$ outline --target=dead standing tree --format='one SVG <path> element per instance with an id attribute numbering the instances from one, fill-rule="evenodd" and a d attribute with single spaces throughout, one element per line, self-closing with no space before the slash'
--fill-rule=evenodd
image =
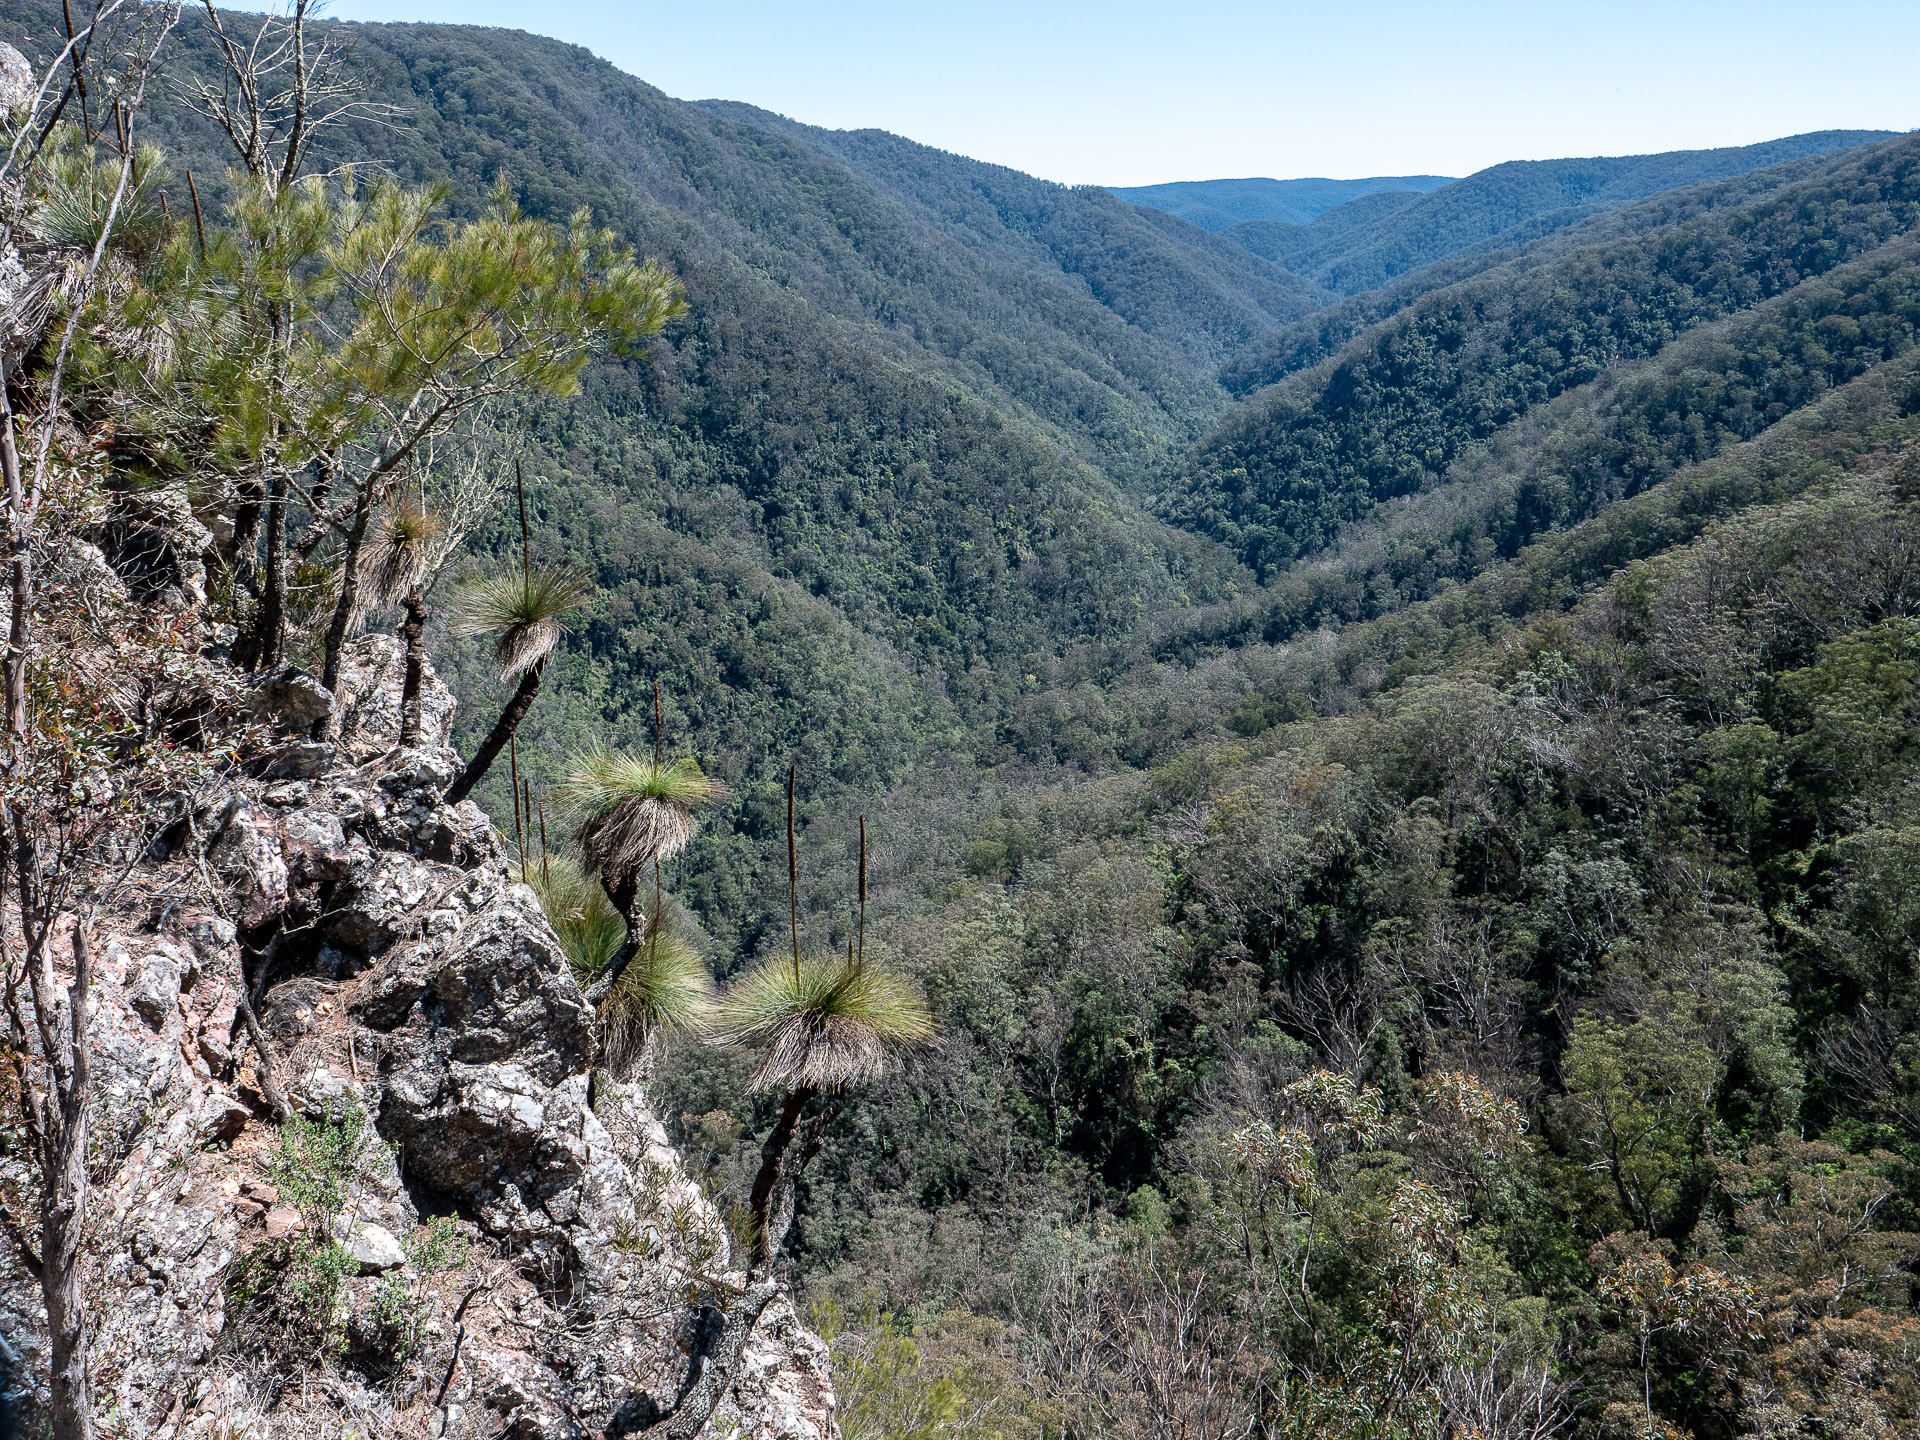
<path id="1" fill-rule="evenodd" d="M 16 1232 L 22 1259 L 40 1281 L 50 1339 L 50 1422 L 54 1440 L 85 1440 L 92 1435 L 83 1252 L 88 1196 L 88 1114 L 92 1096 L 88 1005 L 94 917 L 112 885 L 106 868 L 137 839 L 141 808 L 116 746 L 129 717 L 98 708 L 81 683 L 60 672 L 39 633 L 48 620 L 34 562 L 47 537 L 39 533 L 51 489 L 70 482 L 72 466 L 61 442 L 66 371 L 82 321 L 100 321 L 98 300 L 124 208 L 137 183 L 135 133 L 156 61 L 179 17 L 176 5 L 129 9 L 133 28 L 100 53 L 94 44 L 103 21 L 122 7 L 103 4 L 85 30 L 75 30 L 18 120 L 0 186 L 6 250 L 30 258 L 42 281 L 13 288 L 0 360 L 0 447 L 9 552 L 8 628 L 0 757 L 0 927 L 15 1086 L 38 1172 L 38 1249 Z M 90 70 L 97 79 L 113 71 L 112 127 L 99 136 L 113 148 L 105 166 L 112 179 L 90 248 L 63 247 L 35 230 L 53 177 L 42 161 L 54 125 L 72 97 L 86 102 Z M 102 178 L 90 119 L 80 140 L 87 185 Z M 63 939 L 71 949 L 71 979 L 60 983 L 54 953 Z M 68 75 L 52 107 L 43 104 L 63 70 Z"/>

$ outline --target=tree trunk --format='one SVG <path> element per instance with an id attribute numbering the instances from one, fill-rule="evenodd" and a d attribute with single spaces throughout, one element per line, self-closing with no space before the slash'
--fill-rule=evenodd
<path id="1" fill-rule="evenodd" d="M 731 1312 L 722 1314 L 719 1342 L 704 1351 L 697 1349 L 689 1365 L 689 1379 L 664 1419 L 655 1423 L 667 1440 L 692 1440 L 701 1435 L 714 1411 L 730 1391 L 747 1341 L 763 1312 L 779 1290 L 770 1276 L 757 1283 L 751 1284 Z"/>
<path id="2" fill-rule="evenodd" d="M 250 633 L 233 659 L 241 668 L 257 671 L 275 668 L 285 659 L 287 565 L 286 520 L 287 478 L 276 464 L 268 491 L 265 519 L 266 533 L 266 557 L 259 602 L 253 615 Z"/>
<path id="3" fill-rule="evenodd" d="M 409 594 L 405 602 L 406 620 L 402 630 L 407 652 L 401 709 L 402 716 L 399 742 L 400 748 L 414 748 L 419 745 L 423 726 L 422 705 L 425 659 L 425 642 L 424 631 L 428 608 L 423 592 L 416 590 Z"/>
<path id="4" fill-rule="evenodd" d="M 609 882 L 602 878 L 610 900 L 626 921 L 627 935 L 620 949 L 582 997 L 588 1006 L 596 1011 L 635 957 L 647 938 L 644 905 L 641 899 L 640 872 L 636 870 Z"/>
<path id="5" fill-rule="evenodd" d="M 792 1140 L 802 1111 L 817 1092 L 811 1087 L 802 1085 L 789 1092 L 783 1104 L 780 1116 L 762 1148 L 762 1160 L 750 1193 L 749 1209 L 752 1223 L 751 1269 L 770 1270 L 773 1261 L 771 1226 L 772 1202 L 779 1183 L 784 1156 Z"/>
<path id="6" fill-rule="evenodd" d="M 91 1440 L 93 1416 L 88 1373 L 87 1321 L 84 1288 L 84 1250 L 89 1186 L 87 1128 L 91 1084 L 88 1024 L 91 978 L 91 913 L 76 914 L 72 937 L 75 978 L 62 992 L 51 965 L 53 923 L 31 838 L 18 832 L 19 816 L 13 815 L 8 857 L 25 904 L 19 908 L 27 979 L 40 1046 L 44 1088 L 22 1084 L 22 1099 L 41 1180 L 39 1278 L 49 1334 L 49 1429 L 53 1440 Z"/>
<path id="7" fill-rule="evenodd" d="M 546 659 L 544 655 L 523 674 L 515 693 L 503 710 L 495 725 L 470 762 L 446 793 L 444 800 L 447 805 L 457 804 L 465 798 L 482 778 L 512 737 L 537 696 Z"/>
<path id="8" fill-rule="evenodd" d="M 3 473 L 8 507 L 11 597 L 8 645 L 4 668 L 5 725 L 10 744 L 22 743 L 27 732 L 25 681 L 33 587 L 31 535 L 24 481 L 16 440 L 14 414 L 6 388 L 10 375 L 0 371 L 0 469 Z"/>
<path id="9" fill-rule="evenodd" d="M 84 919 L 74 929 L 75 978 L 67 999 L 72 1028 L 71 1070 L 64 1094 L 59 1097 L 58 1136 L 48 1137 L 51 1163 L 45 1166 L 41 1261 L 43 1298 L 47 1309 L 50 1346 L 51 1420 L 52 1440 L 91 1440 L 93 1415 L 88 1374 L 87 1322 L 83 1284 L 83 1246 L 89 1185 L 87 1166 L 87 1103 L 90 1097 L 89 1041 L 85 1013 L 90 985 L 90 936 Z"/>
<path id="10" fill-rule="evenodd" d="M 325 639 L 323 663 L 322 684 L 330 691 L 337 689 L 341 654 L 358 600 L 358 564 L 374 506 L 374 487 L 369 483 L 359 489 L 342 563 L 340 590 Z M 312 739 L 325 740 L 335 717 L 330 716 L 313 723 Z"/>
<path id="11" fill-rule="evenodd" d="M 233 545 L 235 582 L 251 597 L 259 595 L 257 545 L 262 514 L 263 488 L 256 477 L 238 482 Z"/>

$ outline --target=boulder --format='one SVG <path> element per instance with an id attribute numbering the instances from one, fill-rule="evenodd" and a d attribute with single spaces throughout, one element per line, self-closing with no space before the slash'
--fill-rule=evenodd
<path id="1" fill-rule="evenodd" d="M 324 937 L 367 956 L 380 954 L 407 932 L 415 910 L 441 889 L 462 883 L 462 875 L 414 859 L 408 855 L 389 851 L 380 853 L 370 866 L 355 875 L 336 893 L 321 926 Z"/>
<path id="2" fill-rule="evenodd" d="M 362 1223 L 355 1226 L 346 1244 L 349 1255 L 356 1261 L 361 1275 L 372 1275 L 399 1268 L 407 1263 L 406 1255 L 399 1242 L 390 1231 L 377 1224 Z"/>
<path id="3" fill-rule="evenodd" d="M 278 915 L 287 905 L 292 881 L 281 846 L 279 822 L 271 812 L 235 796 L 220 811 L 224 819 L 206 855 L 215 874 L 226 882 L 234 898 L 240 927 L 251 929 Z"/>
<path id="4" fill-rule="evenodd" d="M 227 1141 L 237 1138 L 252 1118 L 251 1111 L 236 1098 L 221 1091 L 213 1091 L 202 1105 L 199 1118 L 201 1130 L 210 1138 L 219 1141 Z"/>
<path id="5" fill-rule="evenodd" d="M 292 732 L 309 729 L 312 725 L 331 716 L 335 705 L 335 697 L 317 678 L 297 666 L 286 665 L 266 676 L 248 697 L 247 708 L 254 718 Z"/>
<path id="6" fill-rule="evenodd" d="M 168 485 L 150 489 L 115 491 L 105 515 L 89 532 L 112 567 L 135 598 L 165 610 L 182 610 L 206 603 L 205 555 L 213 543 L 212 534 L 195 516 L 183 485 Z"/>
<path id="7" fill-rule="evenodd" d="M 154 1031 L 159 1031 L 176 1012 L 181 989 L 181 968 L 178 960 L 169 949 L 158 948 L 144 960 L 135 975 L 130 976 L 127 991 L 128 1004 Z"/>
<path id="8" fill-rule="evenodd" d="M 331 765 L 336 749 L 331 743 L 309 740 L 297 740 L 273 751 L 267 756 L 261 773 L 268 779 L 309 779 L 323 774 Z"/>
<path id="9" fill-rule="evenodd" d="M 116 573 L 99 547 L 75 536 L 67 535 L 49 542 L 44 583 L 49 587 L 72 590 L 85 606 L 124 603 L 130 599 L 126 585 Z M 4 79 L 0 76 L 0 89 L 4 89 Z"/>
<path id="10" fill-rule="evenodd" d="M 9 116 L 28 107 L 31 103 L 37 88 L 36 76 L 31 65 L 20 51 L 9 44 L 0 41 L 0 116 Z"/>
<path id="11" fill-rule="evenodd" d="M 399 743 L 405 672 L 405 649 L 400 639 L 385 635 L 366 635 L 347 643 L 342 652 L 336 692 L 337 709 L 331 735 L 357 764 L 392 751 Z M 440 681 L 429 662 L 423 676 L 421 749 L 438 750 L 448 745 L 456 703 L 453 693 Z"/>

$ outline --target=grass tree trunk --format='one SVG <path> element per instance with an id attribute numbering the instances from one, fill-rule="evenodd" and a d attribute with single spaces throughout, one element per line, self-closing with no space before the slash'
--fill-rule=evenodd
<path id="1" fill-rule="evenodd" d="M 399 742 L 401 748 L 414 748 L 419 745 L 423 728 L 422 701 L 425 661 L 425 627 L 428 609 L 424 594 L 416 589 L 408 595 L 405 604 L 406 619 L 403 629 L 406 657 L 401 709 L 401 728 Z"/>
<path id="2" fill-rule="evenodd" d="M 514 693 L 491 731 L 445 796 L 445 803 L 452 805 L 464 799 L 484 776 L 515 734 L 537 695 L 546 661 L 544 655 L 524 672 Z"/>
<path id="3" fill-rule="evenodd" d="M 658 1432 L 668 1440 L 694 1440 L 703 1434 L 714 1411 L 732 1389 L 747 1341 L 767 1306 L 778 1292 L 778 1284 L 770 1276 L 752 1280 L 739 1301 L 721 1315 L 720 1333 L 706 1349 L 697 1351 L 690 1361 L 688 1378 L 674 1404 L 657 1424 Z"/>
<path id="4" fill-rule="evenodd" d="M 817 1092 L 812 1087 L 802 1085 L 790 1091 L 784 1100 L 779 1118 L 762 1147 L 762 1160 L 750 1193 L 749 1208 L 752 1224 L 751 1268 L 755 1271 L 771 1270 L 773 1258 L 772 1210 L 774 1198 L 778 1190 L 784 1158 L 794 1136 L 802 1111 Z"/>
<path id="5" fill-rule="evenodd" d="M 589 1006 L 597 1010 L 636 956 L 647 937 L 647 919 L 640 881 L 640 871 L 623 873 L 606 883 L 608 897 L 626 923 L 626 936 L 620 948 L 582 997 Z"/>

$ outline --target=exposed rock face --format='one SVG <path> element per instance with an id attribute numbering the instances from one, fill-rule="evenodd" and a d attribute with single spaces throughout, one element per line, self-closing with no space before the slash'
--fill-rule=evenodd
<path id="1" fill-rule="evenodd" d="M 154 862 L 97 934 L 98 1148 L 113 1172 L 92 1199 L 105 1255 L 91 1279 L 99 1401 L 148 1435 L 267 1434 L 267 1425 L 354 1424 L 367 1434 L 546 1437 L 638 1432 L 680 1391 L 708 1306 L 740 1289 L 729 1235 L 635 1088 L 588 1099 L 594 1023 L 533 894 L 510 870 L 483 814 L 436 800 L 459 761 L 442 747 L 452 702 L 429 708 L 431 749 L 394 753 L 373 748 L 398 713 L 395 653 L 361 641 L 334 713 L 340 751 L 368 762 L 302 779 L 242 779 L 198 809 L 169 859 Z M 323 1237 L 268 1170 L 278 1139 L 236 1013 L 244 977 L 266 967 L 259 1017 L 275 1051 L 275 1075 L 296 1113 L 318 1120 L 361 1108 L 380 1138 L 341 1213 L 326 1220 L 349 1256 L 340 1333 L 321 1384 L 273 1383 L 249 1338 L 245 1275 Z M 707 1433 L 824 1440 L 837 1435 L 825 1349 L 779 1298 L 760 1316 L 734 1389 Z M 36 1289 L 17 1273 L 0 1279 L 0 1326 L 31 1372 L 46 1373 Z M 419 1272 L 422 1217 L 450 1215 L 471 1248 L 452 1268 Z M 397 1358 L 387 1309 L 399 1295 L 414 1309 L 411 1348 Z"/>
<path id="2" fill-rule="evenodd" d="M 405 646 L 396 637 L 369 634 L 350 642 L 342 652 L 331 738 L 337 740 L 356 764 L 386 753 L 398 743 L 401 727 L 400 698 L 404 682 Z M 447 744 L 456 703 L 451 691 L 429 669 L 422 691 L 422 746 L 437 750 Z"/>
<path id="3" fill-rule="evenodd" d="M 286 665 L 264 677 L 249 697 L 249 708 L 255 717 L 289 730 L 302 731 L 333 714 L 334 697 L 317 678 L 296 666 Z"/>
<path id="4" fill-rule="evenodd" d="M 93 538 L 133 595 L 164 610 L 176 611 L 204 603 L 207 597 L 205 557 L 213 542 L 212 532 L 196 518 L 184 490 L 173 486 L 117 493 L 107 515 L 94 529 Z"/>
<path id="5" fill-rule="evenodd" d="M 9 116 L 31 104 L 35 89 L 36 78 L 31 65 L 20 51 L 9 44 L 0 41 L 0 115 Z"/>

